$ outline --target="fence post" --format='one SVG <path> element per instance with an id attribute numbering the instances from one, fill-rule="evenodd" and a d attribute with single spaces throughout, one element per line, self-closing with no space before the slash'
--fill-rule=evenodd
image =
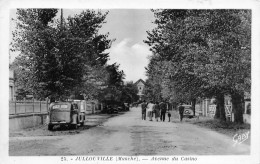
<path id="1" fill-rule="evenodd" d="M 23 105 L 24 103 L 25 112 L 26 114 L 26 100 L 24 98 Z"/>
<path id="2" fill-rule="evenodd" d="M 33 114 L 34 112 L 34 97 L 33 99 Z"/>
<path id="3" fill-rule="evenodd" d="M 48 113 L 48 99 L 47 97 L 46 104 L 46 109 Z"/>
<path id="4" fill-rule="evenodd" d="M 16 108 L 16 100 L 14 101 L 15 105 L 15 115 L 17 111 Z"/>
<path id="5" fill-rule="evenodd" d="M 40 114 L 41 112 L 41 100 L 40 102 Z"/>

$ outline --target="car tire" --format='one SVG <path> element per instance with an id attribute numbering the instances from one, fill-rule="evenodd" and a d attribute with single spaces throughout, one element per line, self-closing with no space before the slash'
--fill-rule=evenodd
<path id="1" fill-rule="evenodd" d="M 76 124 L 72 124 L 70 125 L 71 129 L 78 129 L 78 125 Z"/>
<path id="2" fill-rule="evenodd" d="M 50 125 L 48 125 L 48 130 L 52 131 L 53 129 L 53 125 L 48 124 Z"/>
<path id="3" fill-rule="evenodd" d="M 81 121 L 80 126 L 84 126 L 84 122 L 82 122 Z"/>

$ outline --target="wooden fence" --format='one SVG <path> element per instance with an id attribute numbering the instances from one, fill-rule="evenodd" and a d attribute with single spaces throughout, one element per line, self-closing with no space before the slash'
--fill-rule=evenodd
<path id="1" fill-rule="evenodd" d="M 227 119 L 231 121 L 232 117 L 232 105 L 225 105 L 225 114 Z M 208 116 L 212 117 L 212 119 L 215 115 L 216 109 L 216 105 L 209 105 Z"/>
<path id="2" fill-rule="evenodd" d="M 43 101 L 27 100 L 26 101 L 22 100 L 23 101 L 9 101 L 9 114 L 12 115 L 18 114 L 41 113 L 46 113 L 48 110 L 48 105 L 49 105 L 47 101 Z"/>

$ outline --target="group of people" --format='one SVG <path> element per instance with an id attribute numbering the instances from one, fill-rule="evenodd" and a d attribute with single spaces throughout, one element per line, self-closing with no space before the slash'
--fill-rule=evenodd
<path id="1" fill-rule="evenodd" d="M 141 105 L 142 113 L 142 120 L 146 120 L 146 115 L 149 119 L 149 121 L 152 121 L 153 115 L 155 116 L 155 120 L 158 121 L 159 121 L 159 119 L 164 122 L 165 121 L 165 117 L 166 113 L 167 113 L 169 121 L 170 122 L 171 113 L 168 111 L 167 110 L 167 106 L 166 102 L 163 101 L 159 103 L 160 102 L 156 102 L 150 101 L 148 104 L 144 99 Z"/>
<path id="2" fill-rule="evenodd" d="M 158 121 L 160 117 L 160 121 L 165 121 L 165 116 L 167 112 L 168 117 L 168 121 L 170 122 L 171 114 L 167 109 L 167 105 L 165 101 L 159 102 L 161 103 L 157 102 L 153 103 L 153 101 L 150 101 L 148 104 L 144 99 L 141 105 L 142 113 L 142 120 L 146 120 L 146 115 L 149 119 L 149 121 L 152 121 L 153 115 L 155 115 L 155 120 Z M 179 108 L 180 121 L 182 122 L 183 118 L 184 109 L 184 105 L 183 107 L 181 102 L 178 108 Z"/>

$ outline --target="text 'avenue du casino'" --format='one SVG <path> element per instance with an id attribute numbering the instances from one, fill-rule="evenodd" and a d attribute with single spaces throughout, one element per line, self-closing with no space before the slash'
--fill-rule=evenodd
<path id="1" fill-rule="evenodd" d="M 141 158 L 143 157 L 129 156 L 119 156 L 115 157 L 109 156 L 100 157 L 96 156 L 95 157 L 89 156 L 79 156 L 75 157 L 63 157 L 62 156 L 61 161 L 96 161 L 137 161 L 146 161 L 144 160 L 151 161 L 186 161 L 193 161 L 193 162 L 197 161 L 197 157 L 181 157 L 183 156 L 177 157 L 147 157 Z"/>

